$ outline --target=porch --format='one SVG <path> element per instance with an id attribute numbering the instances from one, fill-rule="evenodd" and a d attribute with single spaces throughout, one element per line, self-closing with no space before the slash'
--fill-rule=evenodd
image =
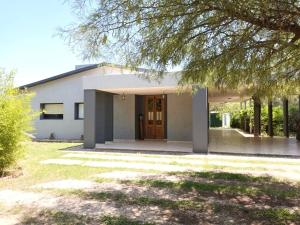
<path id="1" fill-rule="evenodd" d="M 234 130 L 209 130 L 209 102 L 218 102 L 241 101 L 240 97 L 237 93 L 229 91 L 225 92 L 204 88 L 199 88 L 195 94 L 191 95 L 191 87 L 188 87 L 178 95 L 178 73 L 169 73 L 160 82 L 150 81 L 134 74 L 122 75 L 97 75 L 84 78 L 84 148 L 91 148 L 116 150 L 165 152 L 198 153 L 238 154 L 261 155 L 289 156 L 300 157 L 300 147 L 294 138 L 277 138 L 245 137 Z M 254 133 L 256 137 L 260 133 L 260 113 L 261 109 L 260 102 L 256 99 L 253 104 L 254 110 Z M 285 131 L 287 128 L 287 118 L 284 122 Z M 144 119 L 140 124 L 140 116 Z M 244 93 L 245 99 L 250 98 Z M 287 107 L 285 107 L 285 116 L 287 113 Z M 152 139 L 146 141 L 142 139 Z"/>
<path id="2" fill-rule="evenodd" d="M 199 88 L 196 93 L 192 95 L 190 87 L 178 94 L 178 80 L 175 74 L 170 74 L 166 76 L 159 82 L 145 80 L 134 74 L 122 75 L 117 75 L 98 76 L 90 76 L 84 79 L 84 146 L 87 148 L 92 148 L 110 145 L 112 147 L 125 150 L 127 148 L 140 148 L 148 151 L 150 146 L 138 140 L 156 140 L 146 143 L 151 143 L 154 151 L 163 150 L 170 151 L 175 148 L 179 151 L 190 152 L 207 153 L 208 145 L 208 93 L 207 88 Z M 171 144 L 171 141 L 189 142 L 187 146 L 181 144 L 177 145 Z M 121 144 L 116 142 L 116 140 L 126 140 Z"/>
<path id="3" fill-rule="evenodd" d="M 300 143 L 293 138 L 282 138 L 274 137 L 276 138 L 265 137 L 261 138 L 253 137 L 244 137 L 241 133 L 234 129 L 209 129 L 209 140 L 208 153 L 213 154 L 226 154 L 249 155 L 271 156 L 294 157 L 300 157 Z M 108 142 L 104 144 L 96 144 L 96 149 L 102 151 L 114 151 L 145 152 L 156 153 L 154 152 L 173 154 L 193 154 L 192 142 L 155 141 L 151 141 L 147 140 L 143 141 L 125 141 L 117 140 L 119 141 Z"/>

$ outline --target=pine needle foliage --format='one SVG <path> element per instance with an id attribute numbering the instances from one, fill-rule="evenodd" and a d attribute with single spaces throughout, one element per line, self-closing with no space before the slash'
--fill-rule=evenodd
<path id="1" fill-rule="evenodd" d="M 184 68 L 181 84 L 198 84 L 216 87 L 220 89 L 247 89 L 249 93 L 259 96 L 282 96 L 290 94 L 300 94 L 300 0 L 294 0 L 191 0 L 71 0 L 79 17 L 79 22 L 62 29 L 60 33 L 73 48 L 80 49 L 84 58 L 98 57 L 114 50 L 123 56 L 128 65 L 134 66 L 145 65 L 158 71 L 161 76 L 167 68 L 180 65 Z"/>

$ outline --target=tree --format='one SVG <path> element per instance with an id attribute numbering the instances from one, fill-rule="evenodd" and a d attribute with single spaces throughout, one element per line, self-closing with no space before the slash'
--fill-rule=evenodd
<path id="1" fill-rule="evenodd" d="M 182 84 L 198 83 L 219 88 L 239 89 L 241 86 L 256 95 L 278 95 L 280 89 L 281 95 L 293 93 L 298 95 L 300 83 L 300 0 L 294 0 L 172 0 L 102 0 L 98 1 L 74 0 L 74 5 L 80 16 L 80 22 L 61 30 L 62 36 L 66 38 L 71 46 L 81 49 L 84 58 L 97 57 L 111 49 L 122 51 L 128 64 L 132 66 L 145 65 L 160 71 L 160 75 L 170 66 L 183 66 Z"/>
<path id="2" fill-rule="evenodd" d="M 14 165 L 22 154 L 24 147 L 23 141 L 27 140 L 26 132 L 31 131 L 31 122 L 33 115 L 31 110 L 30 103 L 31 95 L 24 91 L 14 88 L 13 83 L 14 72 L 6 73 L 2 70 L 0 70 L 0 175 L 2 175 L 6 169 Z"/>

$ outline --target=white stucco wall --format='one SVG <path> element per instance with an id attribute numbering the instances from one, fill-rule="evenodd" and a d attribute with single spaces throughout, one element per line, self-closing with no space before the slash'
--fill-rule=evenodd
<path id="1" fill-rule="evenodd" d="M 112 79 L 105 81 L 112 83 L 116 82 L 114 78 L 119 78 L 119 74 L 123 74 L 123 76 L 128 76 L 128 71 L 123 71 L 122 69 L 106 67 L 102 67 L 90 70 L 67 77 L 52 81 L 29 88 L 29 91 L 34 92 L 35 96 L 32 100 L 32 108 L 39 113 L 41 103 L 64 103 L 64 116 L 63 120 L 41 120 L 38 116 L 34 122 L 35 131 L 33 133 L 37 138 L 42 139 L 48 138 L 52 132 L 57 139 L 79 139 L 83 133 L 83 120 L 75 120 L 74 116 L 75 110 L 75 103 L 80 103 L 84 101 L 84 81 L 90 76 L 96 75 L 115 74 L 117 77 L 109 76 Z M 168 118 L 167 125 L 167 134 L 168 140 L 181 141 L 190 141 L 192 137 L 192 102 L 191 95 L 187 94 L 168 94 L 167 101 L 167 114 Z M 126 93 L 126 101 L 122 100 L 122 95 L 114 95 L 114 139 L 135 139 L 135 95 Z M 147 91 L 149 87 L 143 89 Z M 170 84 L 174 85 L 171 81 Z"/>
<path id="2" fill-rule="evenodd" d="M 43 84 L 29 89 L 34 92 L 35 92 L 35 96 L 32 101 L 32 107 L 35 111 L 39 112 L 41 103 L 64 103 L 64 116 L 63 120 L 42 120 L 38 117 L 34 122 L 35 129 L 34 134 L 39 139 L 49 138 L 50 134 L 53 133 L 57 139 L 80 139 L 80 136 L 83 135 L 83 120 L 75 120 L 74 118 L 75 102 L 83 102 L 83 96 L 82 81 L 80 75 L 61 79 Z"/>
<path id="3" fill-rule="evenodd" d="M 120 95 L 115 95 L 114 98 L 114 104 L 113 102 L 114 110 L 114 120 L 113 124 L 114 134 L 114 139 L 127 139 L 134 140 L 135 138 L 135 95 L 127 95 L 125 96 L 125 100 L 122 100 L 122 96 Z"/>
<path id="4" fill-rule="evenodd" d="M 74 116 L 75 110 L 75 103 L 84 101 L 83 77 L 87 77 L 95 75 L 122 74 L 128 74 L 130 70 L 108 66 L 104 66 L 98 68 L 86 71 L 53 81 L 38 85 L 28 89 L 28 90 L 36 94 L 35 95 L 32 100 L 32 107 L 35 112 L 40 112 L 40 103 L 64 103 L 64 116 L 63 120 L 42 120 L 38 116 L 34 121 L 34 129 L 33 134 L 39 139 L 49 138 L 50 134 L 54 132 L 56 139 L 80 139 L 81 135 L 83 135 L 83 120 L 75 120 Z M 119 97 L 116 96 L 115 110 L 114 134 L 115 138 L 120 139 L 134 139 L 134 95 L 128 95 L 127 101 L 119 101 Z M 120 105 L 116 104 L 120 102 Z"/>
<path id="5" fill-rule="evenodd" d="M 167 97 L 167 137 L 169 141 L 192 141 L 192 98 L 191 94 L 168 94 Z"/>
<path id="6" fill-rule="evenodd" d="M 49 138 L 50 134 L 54 132 L 56 139 L 80 139 L 81 135 L 83 135 L 83 120 L 75 120 L 74 117 L 75 103 L 79 102 L 83 102 L 84 94 L 83 86 L 82 77 L 88 75 L 118 73 L 128 73 L 128 70 L 123 71 L 122 69 L 105 66 L 90 70 L 53 81 L 38 85 L 28 89 L 28 90 L 36 94 L 32 100 L 32 107 L 34 111 L 39 112 L 41 103 L 64 103 L 64 116 L 63 120 L 41 120 L 38 116 L 34 122 L 34 127 L 35 129 L 33 133 L 38 139 L 42 139 Z"/>

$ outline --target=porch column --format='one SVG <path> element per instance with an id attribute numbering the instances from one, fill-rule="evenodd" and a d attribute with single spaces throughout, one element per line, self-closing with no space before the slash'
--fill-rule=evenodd
<path id="1" fill-rule="evenodd" d="M 271 137 L 273 137 L 274 133 L 273 135 L 273 105 L 271 100 L 269 100 L 268 103 L 268 135 Z"/>
<path id="2" fill-rule="evenodd" d="M 287 98 L 284 98 L 283 101 L 283 128 L 284 136 L 288 138 L 289 137 L 289 133 L 288 118 L 288 102 Z"/>
<path id="3" fill-rule="evenodd" d="M 193 148 L 193 152 L 198 153 L 208 153 L 208 99 L 208 93 L 207 88 L 201 88 L 193 95 L 192 100 L 192 132 Z"/>
<path id="4" fill-rule="evenodd" d="M 113 94 L 105 92 L 94 90 L 84 90 L 84 148 L 94 148 L 96 143 L 105 143 L 105 141 L 113 141 Z"/>
<path id="5" fill-rule="evenodd" d="M 254 103 L 254 136 L 256 137 L 260 136 L 261 132 L 261 103 L 259 98 L 257 97 L 253 97 Z"/>

